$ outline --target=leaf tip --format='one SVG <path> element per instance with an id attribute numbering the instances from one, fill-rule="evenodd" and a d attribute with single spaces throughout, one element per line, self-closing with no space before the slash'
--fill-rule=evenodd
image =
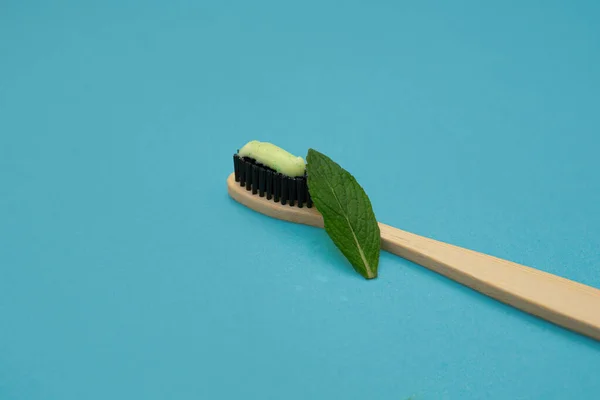
<path id="1" fill-rule="evenodd" d="M 365 275 L 364 276 L 366 280 L 372 280 L 377 278 L 378 276 L 377 272 L 373 273 L 368 273 Z"/>

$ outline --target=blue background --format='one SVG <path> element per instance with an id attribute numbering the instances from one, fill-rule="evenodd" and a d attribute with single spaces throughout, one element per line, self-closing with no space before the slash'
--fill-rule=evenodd
<path id="1" fill-rule="evenodd" d="M 231 153 L 251 139 L 270 141 L 302 156 L 310 146 L 324 152 L 354 174 L 370 196 L 379 220 L 412 232 L 502 257 L 600 288 L 600 160 L 598 156 L 600 119 L 600 7 L 596 1 L 500 1 L 490 2 L 304 1 L 36 2 L 0 1 L 0 399 L 408 399 L 599 399 L 600 344 L 507 307 L 400 258 L 382 252 L 379 279 L 369 282 L 356 275 L 322 230 L 276 221 L 253 212 L 228 199 L 225 181 L 232 168 Z"/>

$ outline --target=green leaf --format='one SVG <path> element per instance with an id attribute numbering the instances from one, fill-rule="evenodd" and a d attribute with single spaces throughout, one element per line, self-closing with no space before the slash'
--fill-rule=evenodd
<path id="1" fill-rule="evenodd" d="M 375 278 L 377 273 L 381 243 L 379 227 L 369 199 L 365 192 L 353 176 L 339 165 L 323 154 L 313 149 L 309 149 L 307 157 L 307 171 L 309 191 L 316 207 L 323 216 L 326 231 L 335 244 L 349 261 L 357 272 L 367 279 Z"/>

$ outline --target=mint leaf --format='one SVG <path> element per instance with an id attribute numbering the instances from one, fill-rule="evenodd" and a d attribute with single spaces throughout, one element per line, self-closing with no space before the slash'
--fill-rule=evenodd
<path id="1" fill-rule="evenodd" d="M 365 192 L 353 176 L 339 165 L 323 154 L 310 148 L 307 157 L 307 171 L 309 191 L 316 207 L 323 216 L 325 229 L 328 234 L 335 244 L 349 261 L 357 272 L 367 279 L 376 278 L 381 244 L 380 239 L 380 230 L 369 199 Z"/>

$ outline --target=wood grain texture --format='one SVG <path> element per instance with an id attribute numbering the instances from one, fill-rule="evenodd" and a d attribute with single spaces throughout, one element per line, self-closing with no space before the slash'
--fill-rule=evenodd
<path id="1" fill-rule="evenodd" d="M 504 303 L 573 331 L 600 341 L 600 290 L 595 288 L 526 266 L 481 253 L 410 233 L 379 222 L 383 249 L 429 269 Z M 282 205 L 250 193 L 238 184 L 231 173 L 227 181 L 229 195 L 238 202 L 258 212 L 277 219 L 323 228 L 323 218 L 315 208 L 301 208 Z"/>

